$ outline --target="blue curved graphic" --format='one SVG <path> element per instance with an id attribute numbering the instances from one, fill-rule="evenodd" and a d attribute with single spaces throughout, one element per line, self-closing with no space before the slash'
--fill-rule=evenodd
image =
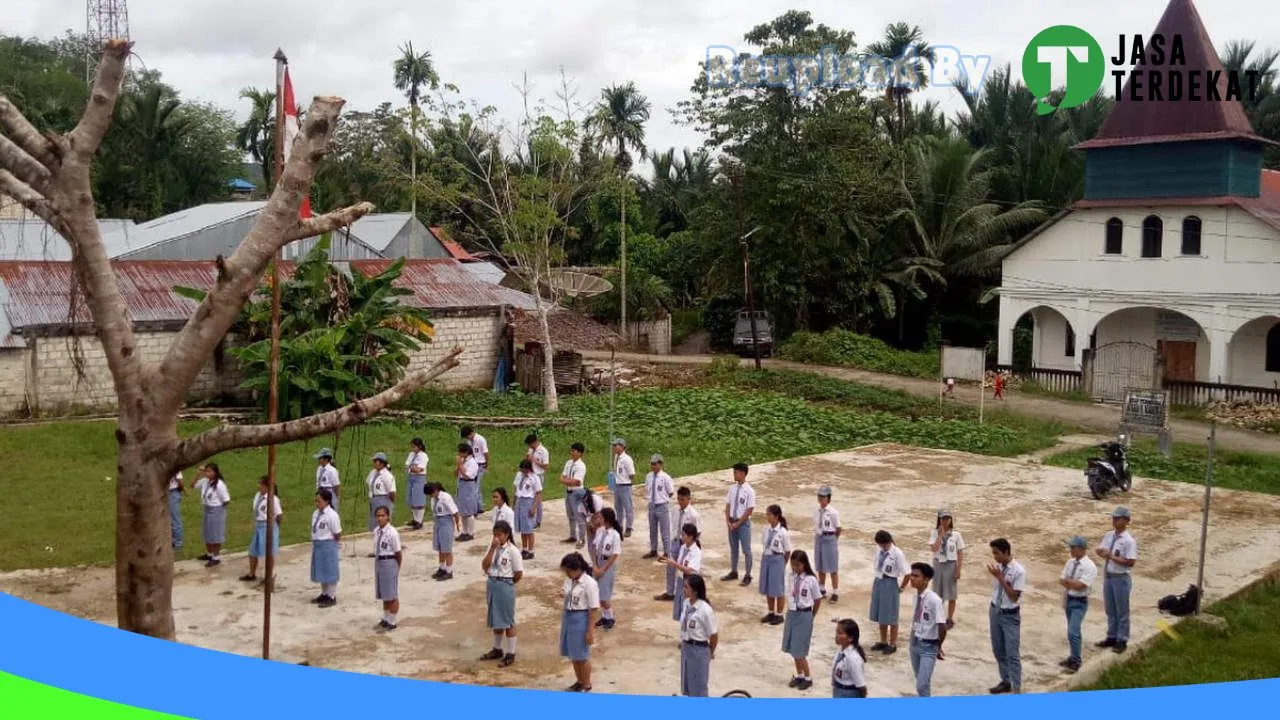
<path id="1" fill-rule="evenodd" d="M 504 715 L 518 707 L 521 718 L 559 720 L 580 713 L 600 713 L 614 720 L 669 718 L 692 709 L 687 703 L 729 702 L 737 720 L 775 720 L 815 710 L 814 702 L 851 702 L 842 700 L 774 699 L 733 700 L 570 693 L 450 684 L 357 674 L 266 661 L 152 639 L 62 614 L 0 593 L 0 672 L 66 691 L 127 706 L 201 720 L 236 720 L 247 717 L 361 717 L 417 711 L 437 716 L 464 717 L 494 710 Z M 1001 696 L 871 699 L 859 701 L 857 712 L 877 712 L 860 704 L 870 703 L 886 712 L 939 712 L 954 720 L 987 720 L 1000 716 L 1058 718 L 1183 716 L 1187 714 L 1221 714 L 1271 707 L 1280 695 L 1280 678 L 1245 682 L 1118 691 Z"/>

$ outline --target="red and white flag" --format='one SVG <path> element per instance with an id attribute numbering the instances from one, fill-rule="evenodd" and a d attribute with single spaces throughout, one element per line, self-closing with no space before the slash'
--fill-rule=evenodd
<path id="1" fill-rule="evenodd" d="M 283 113 L 284 131 L 283 162 L 287 164 L 295 140 L 300 132 L 300 124 L 297 107 L 288 69 L 286 66 L 283 77 Z M 304 196 L 299 211 L 299 218 L 308 218 L 312 216 L 309 198 Z"/>

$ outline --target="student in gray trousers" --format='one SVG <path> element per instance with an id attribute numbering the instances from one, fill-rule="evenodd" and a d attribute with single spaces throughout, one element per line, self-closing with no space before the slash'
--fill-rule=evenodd
<path id="1" fill-rule="evenodd" d="M 990 694 L 1019 693 L 1021 688 L 1020 631 L 1020 598 L 1026 587 L 1026 571 L 1020 563 L 1013 559 L 1011 545 L 1007 539 L 1000 538 L 990 542 L 994 564 L 988 565 L 988 571 L 993 578 L 993 591 L 989 611 L 989 627 L 993 653 L 998 665 L 1000 682 L 989 690 Z"/>

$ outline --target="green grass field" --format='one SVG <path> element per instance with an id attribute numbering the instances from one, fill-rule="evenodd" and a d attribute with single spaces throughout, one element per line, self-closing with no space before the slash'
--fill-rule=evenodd
<path id="1" fill-rule="evenodd" d="M 1175 444 L 1171 458 L 1164 458 L 1150 439 L 1134 440 L 1129 457 L 1133 474 L 1140 477 L 1202 484 L 1206 478 L 1207 447 L 1203 445 Z M 1255 453 L 1229 451 L 1220 449 L 1215 450 L 1213 483 L 1215 487 L 1280 495 L 1280 457 Z M 1087 457 L 1098 454 L 1098 450 L 1085 448 L 1051 455 L 1043 461 L 1047 464 L 1064 467 L 1083 468 Z"/>

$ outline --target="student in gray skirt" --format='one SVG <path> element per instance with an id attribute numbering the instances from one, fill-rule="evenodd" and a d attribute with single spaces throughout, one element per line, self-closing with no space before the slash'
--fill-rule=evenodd
<path id="1" fill-rule="evenodd" d="M 396 488 L 394 476 L 388 469 L 388 459 L 384 453 L 378 452 L 372 456 L 373 468 L 366 478 L 366 484 L 369 500 L 369 532 L 375 531 L 376 525 L 376 510 L 380 507 L 386 507 L 390 516 L 393 509 L 396 497 Z"/>
<path id="2" fill-rule="evenodd" d="M 397 616 L 399 611 L 398 588 L 398 578 L 403 557 L 399 534 L 390 523 L 390 510 L 386 507 L 378 507 L 375 512 L 375 520 L 378 526 L 374 531 L 375 578 L 375 597 L 383 602 L 383 618 L 375 628 L 380 632 L 386 632 L 396 629 Z"/>
<path id="3" fill-rule="evenodd" d="M 202 476 L 192 484 L 192 488 L 201 495 L 203 514 L 202 529 L 206 552 L 198 558 L 207 562 L 205 567 L 213 567 L 220 564 L 220 551 L 225 539 L 227 506 L 231 499 L 218 465 L 211 463 L 205 466 Z"/>
<path id="4" fill-rule="evenodd" d="M 810 648 L 815 618 L 822 601 L 820 586 L 806 553 L 802 550 L 795 550 L 790 557 L 790 582 L 791 588 L 787 601 L 787 609 L 781 649 L 793 658 L 797 674 L 790 680 L 789 687 L 805 691 L 812 686 L 807 658 Z"/>
<path id="5" fill-rule="evenodd" d="M 683 604 L 680 620 L 681 657 L 680 662 L 680 674 L 681 694 L 690 697 L 708 697 L 710 661 L 713 659 L 718 641 L 718 633 L 715 613 L 707 600 L 705 580 L 699 574 L 690 574 L 683 579 L 681 595 Z"/>
<path id="6" fill-rule="evenodd" d="M 445 491 L 440 483 L 432 482 L 425 485 L 425 491 L 434 500 L 434 521 L 432 542 L 433 548 L 438 554 L 439 566 L 431 578 L 440 581 L 452 579 L 453 548 L 455 537 L 461 526 L 458 506 L 450 495 Z"/>
<path id="7" fill-rule="evenodd" d="M 873 583 L 870 612 L 870 621 L 879 625 L 880 641 L 871 646 L 871 650 L 881 652 L 887 655 L 897 651 L 900 594 L 909 582 L 909 567 L 905 554 L 896 546 L 890 533 L 880 529 L 873 538 L 879 548 L 873 567 Z"/>
<path id="8" fill-rule="evenodd" d="M 932 588 L 947 605 L 947 618 L 946 623 L 949 630 L 953 627 L 958 595 L 958 582 L 961 576 L 965 545 L 962 535 L 955 529 L 951 510 L 943 509 L 938 511 L 936 525 L 930 536 L 929 547 L 933 551 L 932 566 L 934 573 Z"/>
<path id="9" fill-rule="evenodd" d="M 324 608 L 336 605 L 336 592 L 340 574 L 339 547 L 342 531 L 340 517 L 331 505 L 333 497 L 329 489 L 321 489 L 316 493 L 315 506 L 311 522 L 312 555 L 311 560 L 311 582 L 321 584 L 321 593 L 310 602 Z"/>
<path id="10" fill-rule="evenodd" d="M 560 566 L 566 577 L 562 590 L 563 608 L 560 641 L 560 654 L 572 662 L 576 680 L 567 690 L 571 692 L 588 692 L 592 689 L 591 678 L 590 648 L 594 641 L 594 626 L 596 613 L 600 606 L 598 585 L 593 577 L 589 563 L 579 552 L 573 552 L 563 557 Z"/>
<path id="11" fill-rule="evenodd" d="M 493 525 L 491 545 L 482 561 L 482 568 L 488 577 L 486 589 L 487 619 L 486 624 L 493 632 L 493 647 L 480 660 L 501 660 L 501 666 L 505 667 L 514 663 L 516 648 L 516 625 L 515 621 L 516 585 L 523 577 L 523 561 L 519 550 L 512 541 L 514 532 L 508 521 L 500 520 Z M 504 653 L 503 642 L 505 637 L 507 647 Z"/>
<path id="12" fill-rule="evenodd" d="M 829 598 L 832 603 L 838 602 L 839 584 L 838 568 L 839 564 L 839 539 L 842 533 L 838 511 L 830 506 L 832 491 L 828 485 L 818 489 L 818 508 L 815 518 L 814 526 L 815 542 L 813 559 L 823 597 L 827 598 L 826 577 L 830 573 L 832 584 L 832 590 Z"/>
<path id="13" fill-rule="evenodd" d="M 838 650 L 833 660 L 832 679 L 832 698 L 867 698 L 867 691 L 865 673 L 866 656 L 860 644 L 859 627 L 855 620 L 846 618 L 838 621 L 835 637 Z"/>
<path id="14" fill-rule="evenodd" d="M 763 546 L 759 587 L 759 592 L 767 598 L 768 612 L 760 622 L 772 625 L 778 625 L 784 622 L 783 612 L 785 607 L 787 561 L 792 550 L 792 546 L 787 523 L 780 506 L 775 504 L 768 506 L 766 513 L 767 525 L 763 533 Z"/>
<path id="15" fill-rule="evenodd" d="M 598 516 L 591 518 L 597 530 L 591 540 L 591 545 L 595 566 L 593 574 L 598 584 L 602 617 L 594 625 L 610 631 L 617 623 L 613 611 L 612 599 L 620 557 L 623 530 L 614 509 L 606 506 Z"/>

